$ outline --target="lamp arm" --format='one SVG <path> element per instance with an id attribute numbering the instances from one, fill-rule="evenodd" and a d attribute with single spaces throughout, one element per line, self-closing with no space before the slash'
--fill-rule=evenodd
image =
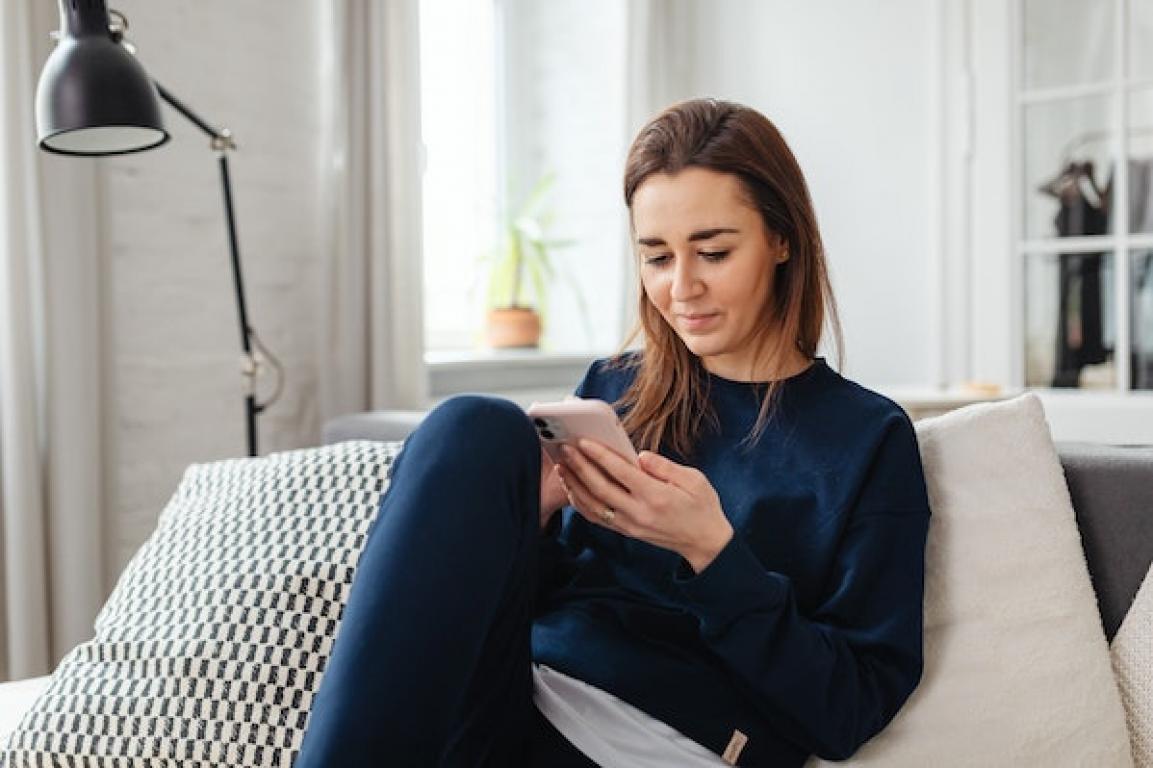
<path id="1" fill-rule="evenodd" d="M 250 336 L 252 331 L 248 322 L 247 304 L 241 267 L 233 204 L 228 158 L 223 152 L 219 158 L 219 163 L 231 261 L 241 335 L 241 343 L 246 356 L 251 356 Z"/>
<path id="2" fill-rule="evenodd" d="M 226 128 L 218 129 L 213 127 L 165 88 L 159 82 L 152 80 L 158 92 L 162 99 L 179 112 L 187 119 L 198 127 L 213 140 L 212 148 L 218 150 L 235 149 L 236 147 L 230 130 Z"/>

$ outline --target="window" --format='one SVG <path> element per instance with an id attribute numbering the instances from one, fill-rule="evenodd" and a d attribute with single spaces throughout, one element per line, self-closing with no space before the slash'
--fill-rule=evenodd
<path id="1" fill-rule="evenodd" d="M 550 220 L 547 236 L 569 243 L 552 254 L 555 277 L 549 284 L 541 350 L 548 353 L 605 354 L 618 346 L 626 321 L 625 283 L 629 254 L 619 182 L 629 135 L 625 121 L 625 28 L 628 4 L 566 0 L 421 0 L 422 131 L 425 148 L 424 197 L 425 349 L 432 361 L 467 358 L 483 347 L 488 278 L 485 256 L 493 251 L 510 211 L 516 212 L 543 177 L 553 178 L 543 208 Z"/>
<path id="2" fill-rule="evenodd" d="M 1144 0 L 1016 0 L 1017 69 L 1014 90 L 1019 186 L 1015 237 L 1024 294 L 1024 383 L 1029 387 L 1128 390 L 1153 390 L 1153 54 L 1145 42 L 1153 38 L 1153 4 Z"/>
<path id="3" fill-rule="evenodd" d="M 421 111 L 425 163 L 423 181 L 423 206 L 425 349 L 452 349 L 473 347 L 482 307 L 476 285 L 480 257 L 494 240 L 497 211 L 494 16 L 493 3 L 482 0 L 424 0 L 420 3 L 421 55 Z"/>

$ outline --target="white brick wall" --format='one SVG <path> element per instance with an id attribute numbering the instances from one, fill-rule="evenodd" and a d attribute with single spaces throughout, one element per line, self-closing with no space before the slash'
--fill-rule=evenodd
<path id="1" fill-rule="evenodd" d="M 217 161 L 206 136 L 166 105 L 163 112 L 173 140 L 160 150 L 101 161 L 103 230 L 101 249 L 105 267 L 106 457 L 108 529 L 108 589 L 148 533 L 188 463 L 245 454 L 239 332 L 233 293 Z M 120 0 L 114 5 L 128 16 L 141 61 L 155 79 L 209 122 L 232 129 L 240 147 L 231 157 L 235 205 L 251 323 L 286 366 L 288 379 L 282 399 L 259 419 L 261 453 L 316 443 L 319 429 L 316 406 L 318 282 L 322 239 L 320 213 L 320 88 L 321 0 L 274 3 L 240 3 L 215 0 L 178 4 Z"/>

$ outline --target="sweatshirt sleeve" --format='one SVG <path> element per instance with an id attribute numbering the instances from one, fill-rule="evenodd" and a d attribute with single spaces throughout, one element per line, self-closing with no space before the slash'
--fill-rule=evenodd
<path id="1" fill-rule="evenodd" d="M 541 606 L 545 605 L 551 595 L 573 577 L 576 563 L 568 541 L 563 533 L 563 520 L 568 508 L 561 508 L 553 517 L 545 528 L 540 532 L 537 549 L 536 587 L 535 592 L 536 605 Z"/>
<path id="2" fill-rule="evenodd" d="M 739 532 L 704 571 L 696 575 L 683 563 L 677 581 L 699 623 L 701 636 L 754 701 L 804 748 L 825 759 L 846 759 L 889 722 L 919 682 L 922 669 L 924 551 L 930 513 L 915 433 L 909 420 L 903 417 L 889 425 L 870 464 L 842 534 L 825 594 L 810 616 L 798 612 L 792 583 L 786 575 L 765 569 Z"/>

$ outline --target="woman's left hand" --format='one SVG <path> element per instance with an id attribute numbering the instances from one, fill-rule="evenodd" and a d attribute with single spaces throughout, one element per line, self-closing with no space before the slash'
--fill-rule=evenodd
<path id="1" fill-rule="evenodd" d="M 723 512 L 718 495 L 703 473 L 694 468 L 678 464 L 656 453 L 645 451 L 641 453 L 639 467 L 597 442 L 581 439 L 578 450 L 565 446 L 558 470 L 572 505 L 586 520 L 634 538 L 677 552 L 699 573 L 706 568 L 733 537 L 733 529 Z"/>

